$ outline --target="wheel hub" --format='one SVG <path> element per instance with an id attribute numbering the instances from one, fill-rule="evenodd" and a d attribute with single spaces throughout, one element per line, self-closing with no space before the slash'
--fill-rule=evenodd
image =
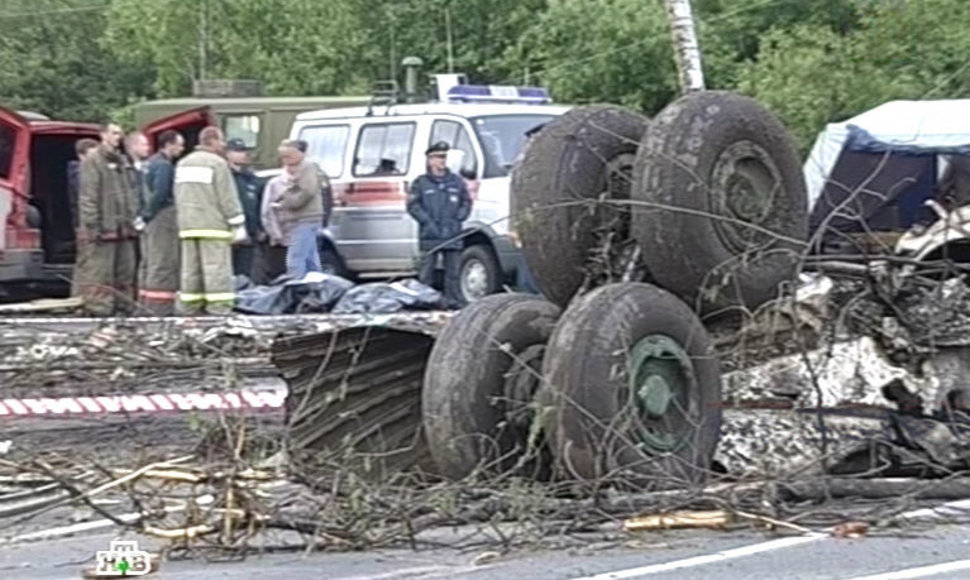
<path id="1" fill-rule="evenodd" d="M 633 348 L 631 354 L 630 388 L 634 398 L 639 423 L 635 431 L 643 449 L 650 452 L 671 452 L 680 446 L 690 434 L 689 399 L 691 393 L 696 391 L 696 382 L 690 357 L 678 342 L 666 335 L 650 335 L 639 341 Z"/>
<path id="2" fill-rule="evenodd" d="M 488 286 L 488 274 L 484 264 L 477 260 L 472 260 L 464 265 L 461 276 L 461 285 L 464 296 L 469 300 L 475 300 L 483 297 L 487 294 Z"/>
<path id="3" fill-rule="evenodd" d="M 750 227 L 745 224 L 771 229 L 773 225 L 768 222 L 782 185 L 781 177 L 768 152 L 753 142 L 740 141 L 726 148 L 719 157 L 712 172 L 711 187 L 711 212 L 727 219 L 714 221 L 714 228 L 723 243 L 738 254 L 771 243 L 771 238 L 764 233 Z"/>
<path id="4" fill-rule="evenodd" d="M 674 395 L 673 389 L 663 377 L 656 375 L 651 375 L 645 381 L 638 394 L 644 405 L 645 410 L 651 418 L 661 418 L 668 410 Z"/>

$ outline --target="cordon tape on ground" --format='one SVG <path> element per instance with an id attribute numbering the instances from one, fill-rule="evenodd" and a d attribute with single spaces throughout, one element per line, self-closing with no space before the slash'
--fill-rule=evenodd
<path id="1" fill-rule="evenodd" d="M 245 390 L 237 392 L 134 395 L 46 398 L 0 399 L 0 416 L 61 415 L 81 415 L 111 413 L 134 413 L 234 410 L 243 409 L 277 409 L 283 407 L 287 393 L 285 389 L 271 390 Z"/>

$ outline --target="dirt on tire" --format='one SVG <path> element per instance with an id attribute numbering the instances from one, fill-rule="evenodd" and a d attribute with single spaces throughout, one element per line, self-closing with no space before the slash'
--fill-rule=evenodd
<path id="1" fill-rule="evenodd" d="M 624 472 L 625 481 L 639 487 L 674 487 L 704 479 L 719 438 L 721 419 L 721 377 L 712 342 L 700 320 L 687 305 L 667 291 L 643 282 L 605 285 L 577 299 L 560 318 L 547 347 L 542 370 L 550 389 L 547 400 L 551 408 L 544 425 L 560 476 L 569 479 L 594 480 Z M 685 412 L 680 416 L 671 415 L 658 423 L 644 415 L 632 382 L 631 361 L 636 344 L 656 338 L 674 342 L 682 348 L 690 368 L 683 376 L 692 378 L 680 382 L 674 400 Z M 644 451 L 640 432 L 656 428 L 680 435 L 680 442 L 668 452 Z"/>
<path id="2" fill-rule="evenodd" d="M 741 306 L 750 310 L 778 295 L 780 284 L 794 279 L 808 234 L 807 196 L 801 161 L 792 139 L 780 120 L 752 99 L 728 92 L 708 91 L 687 95 L 668 105 L 651 123 L 638 150 L 633 197 L 642 204 L 634 209 L 632 228 L 654 281 L 705 313 Z"/>
<path id="3" fill-rule="evenodd" d="M 649 123 L 647 118 L 631 110 L 615 105 L 598 104 L 574 108 L 545 125 L 529 139 L 512 174 L 511 198 L 514 227 L 522 243 L 522 251 L 538 287 L 545 296 L 560 306 L 566 306 L 585 280 L 584 267 L 595 244 L 594 230 L 628 208 L 624 206 L 582 203 L 605 196 L 628 198 L 632 179 L 628 175 L 621 178 L 626 181 L 626 188 L 610 188 L 611 180 L 618 181 L 615 173 L 624 162 L 631 172 L 639 142 Z"/>
<path id="4" fill-rule="evenodd" d="M 423 428 L 430 452 L 441 475 L 454 479 L 461 479 L 480 469 L 497 472 L 514 467 L 524 450 L 528 435 L 507 420 L 511 411 L 521 411 L 522 404 L 509 400 L 506 391 L 506 374 L 512 369 L 517 357 L 531 347 L 544 345 L 551 333 L 559 314 L 558 306 L 535 296 L 520 294 L 495 294 L 473 302 L 452 319 L 438 336 L 428 360 L 422 393 Z M 532 461 L 521 468 L 534 474 L 542 470 L 541 461 Z"/>

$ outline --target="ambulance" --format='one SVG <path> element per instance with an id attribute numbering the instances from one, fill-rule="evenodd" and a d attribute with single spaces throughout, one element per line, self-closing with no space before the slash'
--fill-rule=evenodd
<path id="1" fill-rule="evenodd" d="M 321 166 L 333 183 L 334 210 L 322 255 L 332 271 L 358 278 L 390 278 L 416 275 L 419 266 L 418 225 L 407 212 L 406 199 L 411 183 L 426 171 L 424 152 L 431 143 L 446 141 L 451 147 L 447 166 L 465 179 L 473 200 L 473 211 L 462 232 L 461 291 L 468 302 L 515 284 L 521 263 L 520 251 L 509 228 L 510 194 L 510 171 L 529 133 L 570 109 L 553 103 L 546 89 L 535 87 L 467 85 L 462 75 L 436 75 L 437 100 L 432 102 L 326 109 L 297 115 L 289 137 L 308 142 L 308 157 Z"/>

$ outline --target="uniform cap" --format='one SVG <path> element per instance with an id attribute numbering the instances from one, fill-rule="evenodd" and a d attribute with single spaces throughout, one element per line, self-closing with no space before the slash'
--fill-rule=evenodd
<path id="1" fill-rule="evenodd" d="M 425 153 L 426 156 L 431 155 L 437 153 L 446 153 L 449 151 L 450 147 L 448 143 L 444 141 L 438 141 L 430 146 Z"/>
<path id="2" fill-rule="evenodd" d="M 234 138 L 227 141 L 226 147 L 228 151 L 248 151 L 249 149 L 243 140 L 238 138 Z"/>

